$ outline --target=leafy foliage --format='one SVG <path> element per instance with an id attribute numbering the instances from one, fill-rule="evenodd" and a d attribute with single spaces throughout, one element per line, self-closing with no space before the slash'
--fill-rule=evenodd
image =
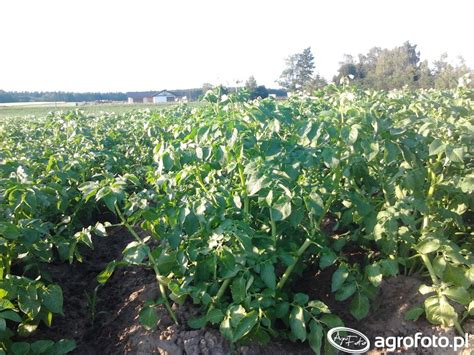
<path id="1" fill-rule="evenodd" d="M 345 55 L 337 74 L 333 79 L 337 83 L 344 77 L 351 76 L 357 85 L 364 88 L 381 89 L 386 90 L 407 87 L 414 89 L 419 88 L 426 88 L 449 89 L 456 88 L 460 79 L 464 81 L 469 81 L 472 88 L 473 70 L 467 66 L 461 57 L 456 65 L 449 62 L 446 54 L 444 54 L 430 66 L 426 60 L 421 61 L 417 45 L 406 42 L 401 45 L 388 50 L 377 47 L 372 48 L 367 54 L 359 54 L 357 59 L 350 55 Z"/>
<path id="2" fill-rule="evenodd" d="M 62 313 L 62 292 L 45 275 L 42 265 L 57 259 L 73 262 L 82 259 L 77 245 L 93 246 L 92 238 L 106 236 L 111 223 L 91 223 L 92 215 L 115 215 L 136 239 L 125 248 L 121 260 L 112 261 L 98 277 L 99 283 L 105 283 L 117 267 L 131 264 L 150 268 L 156 275 L 162 296 L 145 304 L 138 318 L 149 329 L 156 327 L 156 306 L 163 303 L 175 321 L 171 303 L 192 302 L 201 308 L 201 316 L 188 322 L 190 327 L 217 326 L 230 341 L 256 340 L 265 342 L 276 336 L 307 342 L 316 353 L 331 353 L 324 335 L 331 328 L 343 324 L 325 303 L 297 290 L 304 269 L 311 265 L 332 273 L 331 290 L 335 301 L 348 301 L 353 318 L 364 319 L 384 277 L 420 272 L 426 279 L 426 302 L 407 314 L 407 319 L 415 319 L 424 314 L 430 322 L 461 328 L 462 319 L 472 313 L 473 255 L 472 221 L 473 197 L 473 114 L 472 89 L 403 91 L 387 93 L 330 85 L 311 96 L 295 96 L 284 102 L 268 99 L 250 101 L 240 92 L 226 94 L 218 88 L 205 94 L 206 103 L 198 107 L 178 106 L 157 113 L 146 111 L 123 115 L 87 116 L 78 111 L 18 122 L 3 121 L 0 126 L 0 320 L 0 349 L 26 349 L 37 345 L 11 340 L 32 332 L 41 324 L 50 325 L 55 315 Z M 321 227 L 328 218 L 335 223 L 329 231 Z M 462 317 L 455 311 L 454 303 L 465 309 Z M 353 259 L 354 250 L 360 251 L 361 259 Z"/>

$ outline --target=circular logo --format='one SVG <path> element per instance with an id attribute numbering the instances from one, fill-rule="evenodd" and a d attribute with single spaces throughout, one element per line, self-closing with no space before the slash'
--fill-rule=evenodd
<path id="1" fill-rule="evenodd" d="M 333 345 L 336 349 L 352 354 L 356 354 L 363 353 L 369 350 L 370 346 L 370 341 L 367 336 L 360 332 L 354 329 L 346 327 L 338 327 L 330 329 L 327 334 L 327 338 L 331 345 Z"/>

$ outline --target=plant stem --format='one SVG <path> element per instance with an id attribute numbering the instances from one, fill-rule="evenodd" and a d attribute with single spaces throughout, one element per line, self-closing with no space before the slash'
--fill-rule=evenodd
<path id="1" fill-rule="evenodd" d="M 214 195 L 210 193 L 210 192 L 206 187 L 200 175 L 200 173 L 198 170 L 195 175 L 196 177 L 197 182 L 207 195 L 210 195 L 211 198 L 214 203 L 214 204 L 218 205 L 218 203 Z"/>
<path id="2" fill-rule="evenodd" d="M 405 275 L 411 276 L 414 272 L 416 268 L 418 263 L 417 264 L 417 260 L 413 260 L 412 265 L 408 271 L 409 272 L 405 272 Z M 407 269 L 405 266 L 405 271 L 407 271 Z"/>
<path id="3" fill-rule="evenodd" d="M 214 296 L 214 301 L 209 307 L 208 312 L 214 309 L 215 307 L 215 303 L 218 302 L 225 292 L 227 288 L 230 283 L 231 279 L 230 278 L 225 280 L 224 281 L 220 287 L 215 297 Z"/>
<path id="4" fill-rule="evenodd" d="M 241 182 L 241 187 L 244 194 L 244 220 L 248 221 L 249 213 L 249 199 L 246 188 L 246 182 L 243 167 L 239 157 L 238 164 L 238 170 Z"/>
<path id="5" fill-rule="evenodd" d="M 4 277 L 8 275 L 10 275 L 11 269 L 11 256 L 10 252 L 8 252 L 6 253 L 5 262 L 5 273 Z M 14 246 L 13 248 L 6 250 L 14 250 Z"/>
<path id="6" fill-rule="evenodd" d="M 424 214 L 421 230 L 421 236 L 424 236 L 428 230 L 429 222 L 429 213 L 431 202 L 434 192 L 436 185 L 436 175 L 430 166 L 428 166 L 428 171 L 429 187 L 426 198 L 426 202 L 428 209 L 428 213 Z M 440 284 L 439 280 L 432 265 L 430 258 L 425 254 L 420 254 L 420 257 L 427 270 L 434 285 L 438 287 Z M 458 320 L 456 318 L 453 323 L 458 333 L 462 336 L 465 334 Z M 438 291 L 438 296 L 442 299 L 447 303 L 448 302 L 445 296 Z M 438 155 L 438 160 L 440 157 Z"/>
<path id="7" fill-rule="evenodd" d="M 428 256 L 424 254 L 421 254 L 420 256 L 429 273 L 430 277 L 432 281 L 435 286 L 439 286 L 441 284 L 440 283 L 436 275 L 431 262 Z M 454 325 L 459 334 L 462 336 L 464 335 L 464 332 L 458 320 L 456 318 L 454 321 Z M 446 298 L 443 294 L 439 293 L 438 292 L 438 296 L 443 299 L 447 304 L 448 302 Z"/>
<path id="8" fill-rule="evenodd" d="M 277 285 L 277 289 L 282 289 L 287 281 L 302 254 L 303 254 L 312 243 L 312 241 L 308 238 L 307 238 L 298 250 L 297 255 L 295 259 L 292 264 L 289 265 L 285 271 Z"/>
<path id="9" fill-rule="evenodd" d="M 198 170 L 196 174 L 195 174 L 197 182 L 206 193 L 209 194 L 209 192 L 205 185 L 204 184 L 200 175 L 199 171 Z"/>
<path id="10" fill-rule="evenodd" d="M 225 292 L 227 288 L 230 283 L 231 279 L 230 278 L 225 280 L 224 281 L 218 291 L 215 297 L 215 301 L 217 301 L 222 297 Z"/>
<path id="11" fill-rule="evenodd" d="M 244 220 L 248 221 L 249 217 L 249 197 L 246 195 L 244 198 Z"/>
<path id="12" fill-rule="evenodd" d="M 283 288 L 301 256 L 313 242 L 311 239 L 307 238 L 298 250 L 296 258 L 292 264 L 288 266 L 277 285 L 277 289 Z M 324 217 L 328 212 L 331 206 L 335 199 L 335 195 L 331 195 L 326 202 L 323 213 L 316 222 L 316 224 L 312 227 L 319 233 L 319 227 Z M 340 178 L 341 170 L 340 167 L 336 173 L 336 176 Z M 270 222 L 274 223 L 272 217 Z M 272 216 L 270 212 L 270 218 Z M 273 231 L 273 226 L 272 229 Z"/>
<path id="13" fill-rule="evenodd" d="M 421 237 L 423 237 L 428 230 L 429 220 L 429 211 L 432 197 L 434 193 L 435 185 L 435 179 L 436 177 L 430 166 L 428 166 L 428 171 L 429 187 L 426 198 L 426 203 L 428 208 L 428 212 L 423 216 L 423 220 L 421 230 Z M 420 256 L 429 273 L 434 285 L 439 286 L 439 281 L 432 266 L 431 262 L 428 256 L 424 254 L 420 254 Z"/>
<path id="14" fill-rule="evenodd" d="M 428 256 L 424 254 L 420 254 L 420 256 L 428 271 L 434 285 L 437 286 L 439 285 L 439 281 L 436 275 L 430 260 Z"/>
<path id="15" fill-rule="evenodd" d="M 270 218 L 271 228 L 271 233 L 274 243 L 276 244 L 277 229 L 275 220 L 274 220 L 271 207 L 269 209 Z"/>
<path id="16" fill-rule="evenodd" d="M 456 329 L 460 336 L 464 336 L 465 333 L 464 332 L 463 328 L 461 326 L 459 321 L 455 320 L 454 323 L 454 325 Z"/>
<path id="17" fill-rule="evenodd" d="M 160 280 L 161 275 L 158 269 L 156 261 L 153 256 L 149 248 L 147 255 L 151 263 L 156 276 L 156 280 L 158 284 L 160 292 L 164 300 L 164 305 L 175 324 L 179 324 L 178 323 L 177 317 L 172 309 L 168 299 L 166 291 L 166 287 Z M 132 227 L 127 221 L 121 212 L 117 205 L 115 205 L 116 210 L 119 217 L 123 224 L 137 241 L 139 243 L 143 245 L 145 244 Z"/>
<path id="18" fill-rule="evenodd" d="M 422 223 L 422 233 L 424 233 L 427 228 L 429 224 L 429 208 L 431 203 L 432 197 L 434 193 L 435 187 L 436 176 L 431 167 L 432 166 L 428 166 L 428 171 L 429 187 L 426 198 L 426 202 L 428 209 L 428 213 L 424 215 Z"/>

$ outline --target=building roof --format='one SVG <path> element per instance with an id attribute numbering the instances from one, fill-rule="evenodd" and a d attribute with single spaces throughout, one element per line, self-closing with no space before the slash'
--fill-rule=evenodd
<path id="1" fill-rule="evenodd" d="M 129 97 L 135 99 L 141 99 L 145 97 L 163 96 L 170 97 L 177 97 L 177 95 L 167 90 L 163 90 L 161 91 L 156 91 L 136 92 L 128 92 L 126 93 L 128 98 Z"/>
<path id="2" fill-rule="evenodd" d="M 130 97 L 136 99 L 147 97 L 152 97 L 154 96 L 159 92 L 155 91 L 149 91 L 145 92 L 127 92 L 127 97 Z"/>
<path id="3" fill-rule="evenodd" d="M 152 96 L 161 96 L 172 97 L 176 97 L 177 95 L 167 90 L 163 90 L 154 95 Z"/>

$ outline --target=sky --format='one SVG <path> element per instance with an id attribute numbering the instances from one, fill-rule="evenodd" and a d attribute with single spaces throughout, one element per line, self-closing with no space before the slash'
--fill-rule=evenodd
<path id="1" fill-rule="evenodd" d="M 374 46 L 389 48 L 400 45 L 407 40 L 418 45 L 422 58 L 433 61 L 446 51 L 452 60 L 461 54 L 469 67 L 474 67 L 473 24 L 474 2 L 470 0 L 429 1 L 417 0 L 326 0 L 272 0 L 181 0 L 177 1 L 147 0 L 0 0 L 0 89 L 16 91 L 58 91 L 93 92 L 158 90 L 201 87 L 203 83 L 234 85 L 254 75 L 258 83 L 277 88 L 276 81 L 285 67 L 285 58 L 310 46 L 315 57 L 316 71 L 327 79 L 332 79 L 345 53 L 352 54 L 365 53 Z"/>

